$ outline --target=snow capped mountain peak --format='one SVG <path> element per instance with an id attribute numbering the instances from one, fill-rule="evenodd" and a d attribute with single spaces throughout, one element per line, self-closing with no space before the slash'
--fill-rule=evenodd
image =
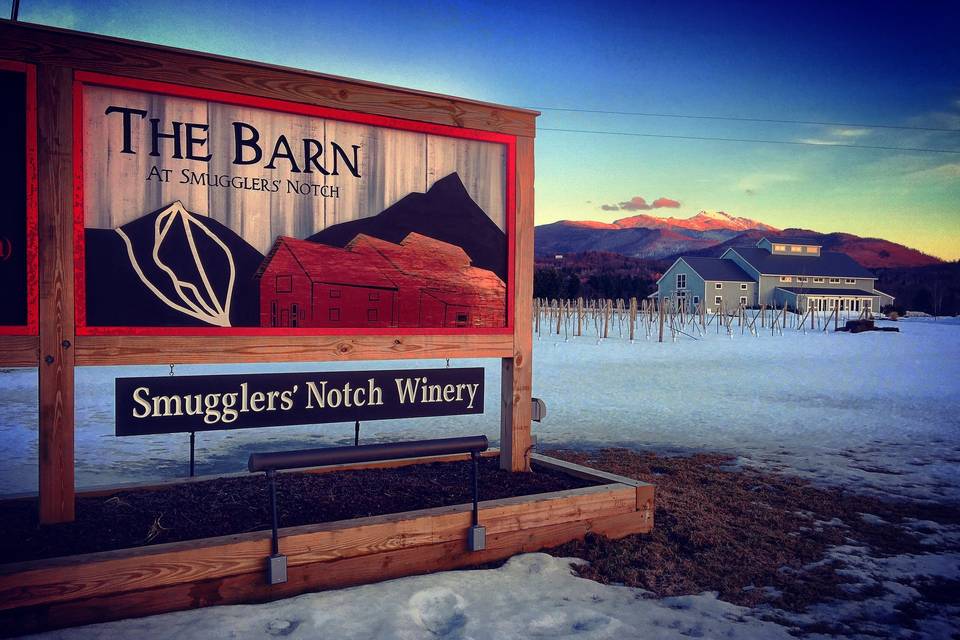
<path id="1" fill-rule="evenodd" d="M 705 210 L 701 210 L 694 218 L 700 218 L 700 217 L 726 221 L 727 220 L 733 220 L 737 219 L 722 211 Z"/>
<path id="2" fill-rule="evenodd" d="M 645 214 L 641 214 L 617 220 L 612 224 L 622 228 L 681 229 L 691 231 L 729 231 L 738 232 L 756 229 L 766 231 L 777 231 L 775 227 L 747 218 L 734 216 L 722 211 L 702 210 L 695 215 L 688 218 L 662 217 Z"/>

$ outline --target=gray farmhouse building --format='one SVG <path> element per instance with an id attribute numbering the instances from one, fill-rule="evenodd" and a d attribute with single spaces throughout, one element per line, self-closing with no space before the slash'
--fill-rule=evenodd
<path id="1" fill-rule="evenodd" d="M 718 258 L 683 256 L 677 259 L 657 282 L 658 290 L 652 297 L 671 300 L 687 309 L 694 309 L 703 301 L 708 312 L 764 305 L 787 306 L 795 310 L 832 311 L 837 304 L 842 311 L 880 310 L 883 306 L 893 304 L 893 297 L 875 289 L 876 276 L 845 254 L 821 251 L 822 247 L 807 240 L 780 238 L 761 238 L 754 247 L 729 248 Z"/>

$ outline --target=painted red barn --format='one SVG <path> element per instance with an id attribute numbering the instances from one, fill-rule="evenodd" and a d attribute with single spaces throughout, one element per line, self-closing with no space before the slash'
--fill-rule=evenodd
<path id="1" fill-rule="evenodd" d="M 354 328 L 381 327 L 505 327 L 506 286 L 497 275 L 490 271 L 473 267 L 468 256 L 460 247 L 412 232 L 397 244 L 360 234 L 342 248 L 286 237 L 279 237 L 257 273 L 260 289 L 260 325 L 267 327 L 331 327 Z"/>

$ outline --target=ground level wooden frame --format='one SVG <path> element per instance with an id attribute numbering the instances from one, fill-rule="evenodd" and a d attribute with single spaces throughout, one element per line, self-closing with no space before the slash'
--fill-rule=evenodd
<path id="1" fill-rule="evenodd" d="M 271 586 L 265 582 L 265 561 L 270 552 L 270 532 L 266 531 L 66 557 L 0 565 L 0 635 L 16 634 L 214 605 L 262 602 L 323 589 L 337 588 L 484 563 L 561 544 L 592 532 L 616 538 L 652 530 L 655 486 L 534 453 L 533 465 L 601 483 L 585 488 L 480 502 L 480 524 L 486 527 L 486 551 L 468 552 L 466 540 L 471 521 L 471 504 L 465 504 L 281 529 L 280 551 L 288 557 L 288 582 Z M 310 471 L 319 472 L 469 459 L 466 455 L 318 468 Z M 82 495 L 104 495 L 103 489 Z"/>

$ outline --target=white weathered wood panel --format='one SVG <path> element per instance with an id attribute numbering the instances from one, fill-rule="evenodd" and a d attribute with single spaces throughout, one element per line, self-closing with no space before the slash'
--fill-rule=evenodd
<path id="1" fill-rule="evenodd" d="M 349 151 L 348 144 L 360 144 L 360 179 L 345 180 L 343 175 L 327 177 L 327 184 L 340 186 L 340 197 L 327 199 L 327 226 L 375 215 L 411 192 L 423 192 L 426 187 L 426 144 L 424 134 L 413 132 L 328 120 L 326 124 L 326 142 L 335 141 Z M 326 169 L 333 171 L 333 159 L 329 158 Z M 341 174 L 346 170 L 341 163 Z"/>
<path id="2" fill-rule="evenodd" d="M 176 171 L 172 172 L 170 181 L 146 180 L 152 166 L 168 166 L 164 159 L 172 150 L 172 140 L 162 140 L 158 149 L 162 155 L 158 158 L 150 156 L 150 118 L 161 118 L 161 132 L 170 133 L 170 121 L 191 122 L 206 122 L 206 106 L 205 102 L 113 89 L 94 88 L 84 92 L 84 194 L 86 227 L 111 228 L 127 223 L 179 199 L 190 210 L 206 214 L 206 189 L 186 189 L 176 183 L 180 167 L 203 172 L 207 164 L 199 161 L 176 160 Z M 122 114 L 116 113 L 106 116 L 104 111 L 111 105 L 148 110 L 147 118 L 131 117 L 133 155 L 120 153 L 123 146 Z"/>
<path id="3" fill-rule="evenodd" d="M 506 147 L 500 144 L 453 138 L 443 136 L 427 135 L 427 189 L 435 182 L 455 171 L 459 174 L 470 196 L 498 226 L 501 230 L 505 230 Z"/>
<path id="4" fill-rule="evenodd" d="M 190 212 L 209 216 L 230 228 L 264 254 L 280 234 L 304 239 L 328 226 L 377 214 L 410 193 L 425 191 L 438 179 L 457 171 L 471 196 L 503 230 L 505 226 L 505 149 L 502 145 L 229 105 L 89 85 L 84 91 L 84 181 L 85 227 L 115 228 L 179 199 Z M 209 162 L 172 159 L 172 140 L 162 140 L 159 158 L 150 156 L 150 118 L 160 118 L 162 132 L 172 131 L 171 121 L 209 124 L 207 145 L 197 151 L 214 155 Z M 350 155 L 352 144 L 360 144 L 360 178 L 353 176 L 342 162 L 339 176 L 303 172 L 303 138 L 313 138 L 325 144 L 321 164 L 332 173 L 331 141 L 335 141 Z M 234 122 L 244 122 L 258 129 L 263 156 L 257 164 L 234 165 Z M 259 179 L 277 183 L 277 192 L 187 183 L 184 170 L 215 179 L 219 176 Z M 121 114 L 103 115 L 109 104 L 148 110 L 148 118 L 133 117 L 132 140 L 136 154 L 121 154 L 123 135 Z M 297 173 L 286 159 L 278 159 L 274 169 L 266 168 L 279 135 L 286 136 L 301 172 Z M 339 187 L 338 197 L 298 193 L 288 188 L 288 180 Z M 153 166 L 171 170 L 168 182 L 146 179 Z"/>

